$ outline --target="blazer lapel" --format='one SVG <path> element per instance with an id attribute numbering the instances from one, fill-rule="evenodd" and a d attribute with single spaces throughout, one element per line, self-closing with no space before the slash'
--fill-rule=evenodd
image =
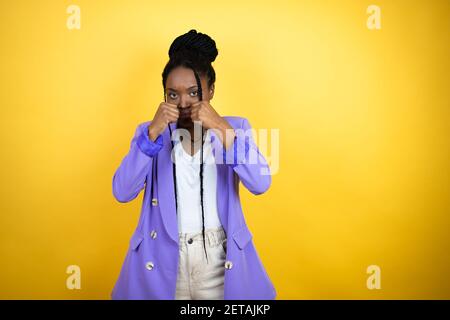
<path id="1" fill-rule="evenodd" d="M 167 127 L 163 134 L 163 139 L 164 143 L 163 147 L 158 154 L 158 166 L 157 170 L 158 176 L 158 187 L 157 185 L 159 199 L 158 200 L 158 204 L 160 207 L 161 216 L 167 232 L 172 239 L 177 243 L 179 242 L 178 231 L 178 224 L 176 210 L 174 186 L 173 171 L 171 156 L 172 147 L 170 133 L 169 129 Z M 170 125 L 173 133 L 176 128 L 176 123 L 170 123 Z"/>

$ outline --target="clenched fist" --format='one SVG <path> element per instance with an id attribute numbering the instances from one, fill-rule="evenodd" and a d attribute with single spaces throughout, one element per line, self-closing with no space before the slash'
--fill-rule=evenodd
<path id="1" fill-rule="evenodd" d="M 179 111 L 176 105 L 166 102 L 162 102 L 159 106 L 149 127 L 149 136 L 152 141 L 155 141 L 158 136 L 165 130 L 169 123 L 178 121 L 179 115 Z"/>

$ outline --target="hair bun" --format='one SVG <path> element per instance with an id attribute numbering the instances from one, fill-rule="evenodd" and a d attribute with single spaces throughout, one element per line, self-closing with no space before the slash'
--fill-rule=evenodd
<path id="1" fill-rule="evenodd" d="M 169 56 L 171 59 L 179 53 L 183 51 L 197 54 L 201 55 L 205 58 L 211 63 L 217 58 L 218 52 L 215 41 L 207 35 L 196 31 L 195 29 L 191 29 L 190 31 L 184 34 L 179 36 L 174 40 L 169 49 Z"/>

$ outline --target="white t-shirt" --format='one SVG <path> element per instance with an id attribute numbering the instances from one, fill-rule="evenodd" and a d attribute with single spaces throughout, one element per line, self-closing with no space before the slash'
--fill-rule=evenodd
<path id="1" fill-rule="evenodd" d="M 192 156 L 184 149 L 179 138 L 181 134 L 178 134 L 178 138 L 174 143 L 176 171 L 177 202 L 178 210 L 177 215 L 179 232 L 186 233 L 196 233 L 202 231 L 202 212 L 200 194 L 200 149 Z M 203 152 L 203 161 L 204 165 L 203 172 L 203 196 L 204 220 L 205 230 L 208 228 L 216 228 L 221 226 L 217 208 L 216 194 L 217 186 L 217 169 L 212 152 L 210 140 L 210 132 L 207 130 Z"/>

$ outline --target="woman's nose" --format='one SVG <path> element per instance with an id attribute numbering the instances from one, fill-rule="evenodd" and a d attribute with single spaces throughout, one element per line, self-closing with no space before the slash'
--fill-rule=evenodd
<path id="1" fill-rule="evenodd" d="M 178 104 L 178 108 L 182 108 L 181 109 L 190 107 L 191 106 L 191 102 L 186 99 L 183 99 L 183 97 L 180 101 L 179 106 Z"/>

